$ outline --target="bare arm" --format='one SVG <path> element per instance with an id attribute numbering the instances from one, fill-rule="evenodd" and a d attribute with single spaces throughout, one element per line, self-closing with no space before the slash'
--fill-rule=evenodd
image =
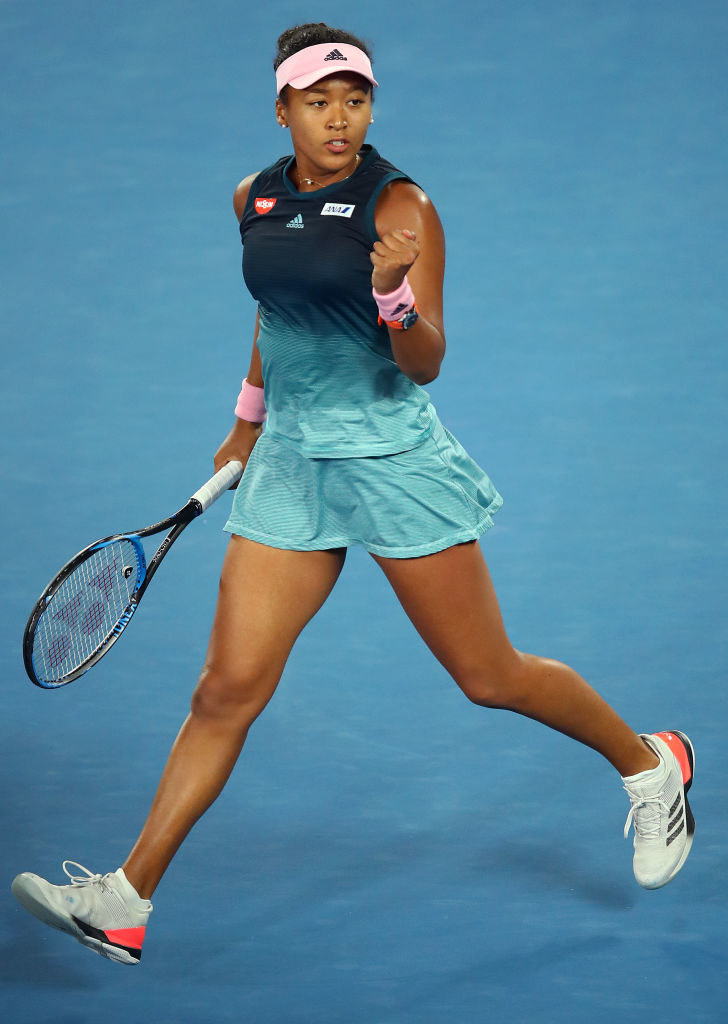
<path id="1" fill-rule="evenodd" d="M 373 266 L 372 283 L 378 292 L 386 294 L 397 289 L 406 275 L 413 289 L 419 312 L 419 321 L 408 332 L 389 328 L 389 335 L 395 360 L 402 371 L 418 384 L 425 384 L 437 378 L 446 347 L 443 319 L 443 286 L 445 259 L 445 241 L 442 226 L 434 206 L 426 195 L 414 184 L 403 182 L 393 182 L 383 190 L 375 211 L 375 224 L 380 241 L 375 242 L 371 257 Z"/>
<path id="2" fill-rule="evenodd" d="M 261 432 L 261 424 L 240 419 L 236 417 L 234 425 L 214 456 L 214 467 L 216 471 L 233 459 L 240 460 L 244 467 Z M 250 366 L 246 377 L 250 384 L 257 387 L 263 387 L 261 358 L 257 345 L 259 329 L 259 317 L 256 313 L 256 317 Z M 239 222 L 242 217 L 250 188 L 257 175 L 253 174 L 244 179 L 236 188 L 233 199 L 233 206 Z"/>

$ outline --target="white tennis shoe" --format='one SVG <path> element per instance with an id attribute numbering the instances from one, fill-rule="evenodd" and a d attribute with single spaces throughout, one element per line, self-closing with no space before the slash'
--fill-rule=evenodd
<path id="1" fill-rule="evenodd" d="M 628 836 L 630 825 L 634 823 L 634 875 L 639 884 L 648 889 L 659 888 L 671 880 L 683 866 L 692 846 L 695 824 L 687 798 L 687 793 L 693 781 L 695 760 L 692 743 L 685 734 L 674 731 L 641 736 L 660 758 L 660 765 L 653 769 L 622 780 L 631 802 L 631 808 L 625 825 L 624 836 Z"/>
<path id="2" fill-rule="evenodd" d="M 63 870 L 71 881 L 70 885 L 54 885 L 32 873 L 26 871 L 15 878 L 11 887 L 13 894 L 26 909 L 44 923 L 72 935 L 80 942 L 97 953 L 117 962 L 131 965 L 139 962 L 148 918 L 152 908 L 151 902 L 140 897 L 126 878 L 122 869 L 105 875 L 95 874 L 76 862 L 63 861 Z M 85 874 L 73 875 L 66 866 L 75 867 Z"/>

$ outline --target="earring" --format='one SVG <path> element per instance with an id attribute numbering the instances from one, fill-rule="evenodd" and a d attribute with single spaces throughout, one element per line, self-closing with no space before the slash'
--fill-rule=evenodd
<path id="1" fill-rule="evenodd" d="M 370 120 L 369 125 L 374 124 L 374 119 L 373 116 Z"/>

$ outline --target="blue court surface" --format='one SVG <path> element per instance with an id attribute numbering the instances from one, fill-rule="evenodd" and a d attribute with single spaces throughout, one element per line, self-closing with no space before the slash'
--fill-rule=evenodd
<path id="1" fill-rule="evenodd" d="M 2 1019 L 10 1024 L 218 1024 L 473 1024 L 483 1022 L 725 1021 L 728 974 L 726 740 L 727 276 L 728 8 L 723 0 L 496 0 L 347 7 L 331 3 L 140 0 L 4 0 L 0 5 L 2 144 L 2 599 Z M 373 40 L 379 89 L 370 141 L 427 189 L 441 213 L 448 239 L 447 309 L 448 357 L 430 392 L 444 422 L 492 476 L 506 503 L 483 543 L 514 644 L 570 662 L 640 731 L 683 728 L 696 742 L 695 846 L 684 872 L 661 892 L 638 889 L 622 828 L 629 807 L 614 770 L 594 753 L 531 721 L 469 705 L 421 643 L 371 558 L 354 549 L 331 599 L 304 634 L 222 797 L 189 837 L 157 891 L 141 966 L 131 971 L 101 959 L 26 915 L 9 893 L 12 876 L 28 869 L 60 882 L 63 857 L 103 872 L 119 866 L 138 832 L 197 677 L 213 612 L 229 497 L 189 528 L 157 576 L 129 633 L 99 666 L 71 687 L 44 693 L 25 679 L 19 647 L 25 620 L 39 592 L 67 557 L 98 536 L 143 525 L 172 511 L 208 477 L 248 363 L 254 307 L 241 284 L 239 239 L 230 201 L 236 182 L 290 150 L 272 115 L 274 38 L 292 23 L 322 18 Z"/>

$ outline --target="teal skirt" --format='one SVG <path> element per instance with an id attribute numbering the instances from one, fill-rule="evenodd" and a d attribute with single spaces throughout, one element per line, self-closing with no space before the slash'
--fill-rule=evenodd
<path id="1" fill-rule="evenodd" d="M 429 436 L 414 449 L 392 455 L 348 458 L 309 458 L 301 455 L 289 444 L 265 430 L 255 445 L 238 488 L 225 530 L 272 547 L 296 550 L 317 550 L 362 545 L 368 552 L 385 557 L 404 558 L 426 555 L 478 537 L 493 525 L 492 517 L 503 501 L 488 477 L 437 418 Z"/>

